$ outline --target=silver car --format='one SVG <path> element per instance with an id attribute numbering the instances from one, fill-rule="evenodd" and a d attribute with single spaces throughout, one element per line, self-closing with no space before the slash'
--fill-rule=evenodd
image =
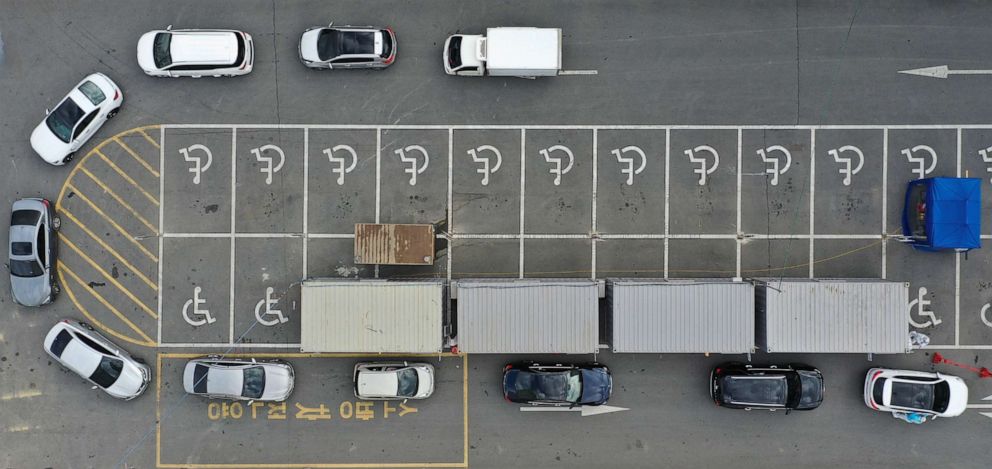
<path id="1" fill-rule="evenodd" d="M 427 363 L 416 363 L 400 362 L 398 363 L 359 363 L 355 365 L 354 374 L 355 396 L 364 399 L 388 400 L 425 399 L 431 396 L 434 390 L 434 367 Z"/>
<path id="2" fill-rule="evenodd" d="M 286 400 L 293 391 L 295 374 L 290 364 L 278 359 L 266 360 L 226 358 L 215 356 L 190 360 L 186 365 L 183 377 L 183 385 L 186 393 L 212 398 L 255 401 L 273 401 L 277 402 Z"/>
<path id="3" fill-rule="evenodd" d="M 141 359 L 133 357 L 126 351 L 107 339 L 87 323 L 69 319 L 63 319 L 54 326 L 45 337 L 44 350 L 59 363 L 93 384 L 93 389 L 100 388 L 113 397 L 128 400 L 134 399 L 144 392 L 151 380 L 151 369 Z"/>
<path id="4" fill-rule="evenodd" d="M 51 202 L 45 199 L 36 198 L 20 199 L 13 204 L 9 234 L 9 259 L 8 268 L 10 275 L 11 295 L 16 303 L 26 306 L 39 306 L 50 303 L 59 292 L 59 288 L 55 280 L 55 270 L 57 251 L 55 232 L 60 227 L 60 219 L 55 216 Z"/>
<path id="5" fill-rule="evenodd" d="M 299 44 L 299 55 L 301 60 L 308 68 L 323 69 L 366 68 L 381 69 L 393 63 L 396 57 L 396 37 L 391 28 L 378 28 L 370 26 L 360 27 L 346 26 L 332 27 L 333 23 L 327 27 L 315 27 L 304 31 Z"/>

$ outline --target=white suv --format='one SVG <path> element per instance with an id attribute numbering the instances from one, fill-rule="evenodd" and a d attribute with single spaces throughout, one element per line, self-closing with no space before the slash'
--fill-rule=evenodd
<path id="1" fill-rule="evenodd" d="M 254 55 L 252 37 L 245 32 L 234 30 L 171 30 L 171 26 L 164 30 L 151 31 L 142 35 L 137 44 L 137 58 L 139 65 L 147 75 L 159 77 L 169 77 L 236 76 L 251 73 Z"/>

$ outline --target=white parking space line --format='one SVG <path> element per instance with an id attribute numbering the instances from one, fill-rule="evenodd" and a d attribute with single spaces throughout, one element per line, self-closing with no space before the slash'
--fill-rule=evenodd
<path id="1" fill-rule="evenodd" d="M 377 126 L 376 131 L 376 154 L 375 183 L 375 223 L 380 224 L 381 200 L 381 140 L 382 128 Z M 380 272 L 380 266 L 376 264 L 373 266 L 374 278 L 379 278 Z"/>
<path id="2" fill-rule="evenodd" d="M 308 278 L 308 230 L 308 213 L 309 201 L 308 197 L 309 189 L 308 178 L 309 170 L 309 128 L 304 128 L 303 167 L 303 218 L 302 222 L 303 230 L 302 257 L 302 266 L 303 278 Z"/>
<path id="3" fill-rule="evenodd" d="M 226 348 L 231 347 L 232 343 L 197 343 L 160 343 L 159 348 L 182 348 L 211 347 L 221 347 Z M 302 344 L 296 343 L 247 343 L 243 345 L 247 348 L 276 348 L 299 349 Z"/>
<path id="4" fill-rule="evenodd" d="M 815 278 L 814 274 L 815 254 L 814 256 L 815 226 L 815 193 L 816 141 L 816 130 L 811 128 L 810 133 L 810 189 L 809 212 L 809 229 L 810 233 L 809 246 L 809 259 L 808 272 L 809 278 Z"/>
<path id="5" fill-rule="evenodd" d="M 671 137 L 671 129 L 665 128 L 665 138 L 666 142 L 665 155 L 664 182 L 665 186 L 664 197 L 664 264 L 663 275 L 665 279 L 669 278 L 669 251 L 670 217 L 670 159 Z"/>
<path id="6" fill-rule="evenodd" d="M 163 230 L 164 210 L 164 185 L 165 173 L 164 169 L 165 149 L 166 145 L 165 138 L 165 128 L 163 125 L 160 129 L 159 151 L 160 155 L 159 168 L 159 184 L 160 188 L 159 193 L 159 214 L 157 231 L 160 235 L 158 238 L 158 261 L 157 265 L 158 285 L 158 289 L 156 293 L 157 299 L 157 333 L 156 337 L 158 345 L 162 343 L 162 315 L 163 295 L 161 290 L 163 281 L 163 238 L 161 234 Z"/>
<path id="7" fill-rule="evenodd" d="M 956 251 L 955 256 L 955 316 L 954 329 L 955 337 L 954 342 L 956 346 L 960 345 L 960 312 L 961 307 L 960 303 L 961 295 L 961 253 Z M 960 178 L 962 170 L 962 132 L 959 128 L 956 133 L 956 176 Z"/>
<path id="8" fill-rule="evenodd" d="M 453 130 L 448 128 L 448 157 L 447 180 L 447 212 L 446 235 L 451 233 L 453 229 Z M 449 235 L 446 238 L 446 277 L 449 282 L 452 278 L 452 258 L 453 244 Z"/>
<path id="9" fill-rule="evenodd" d="M 592 135 L 592 189 L 591 224 L 593 236 L 591 243 L 591 278 L 595 280 L 596 276 L 597 252 L 596 254 L 597 243 L 596 239 L 597 227 L 597 200 L 598 178 L 598 130 L 593 128 Z"/>
<path id="10" fill-rule="evenodd" d="M 526 148 L 525 144 L 526 136 L 526 129 L 520 129 L 520 146 L 521 150 L 520 159 L 520 211 L 519 230 L 520 234 L 519 245 L 519 278 L 524 278 L 524 254 L 525 206 L 526 156 Z"/>
<path id="11" fill-rule="evenodd" d="M 888 152 L 889 128 L 883 129 L 883 143 L 882 180 L 883 184 L 882 189 L 882 208 L 881 233 L 888 235 L 887 228 L 887 185 L 888 163 Z M 883 240 L 881 247 L 881 279 L 887 279 L 887 240 Z"/>
<path id="12" fill-rule="evenodd" d="M 992 130 L 992 124 L 924 124 L 864 125 L 860 124 L 848 125 L 840 124 L 832 125 L 508 125 L 449 125 L 439 124 L 417 125 L 388 125 L 354 124 L 349 125 L 333 124 L 163 124 L 164 128 L 177 129 L 296 129 L 369 130 L 383 129 L 392 130 L 517 130 L 521 129 L 534 130 L 661 130 L 669 129 L 678 130 L 855 130 L 879 130 L 883 129 L 904 130 L 955 130 L 959 129 L 972 130 Z"/>
<path id="13" fill-rule="evenodd" d="M 736 191 L 736 229 L 739 234 L 743 233 L 741 224 L 742 220 L 742 130 L 738 128 L 737 135 L 737 152 Z M 743 239 L 739 235 L 734 238 L 738 240 L 735 244 L 736 266 L 735 278 L 741 278 L 742 250 Z"/>

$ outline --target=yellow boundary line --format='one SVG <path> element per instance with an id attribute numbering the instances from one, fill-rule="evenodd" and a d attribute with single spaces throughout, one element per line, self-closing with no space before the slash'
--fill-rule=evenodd
<path id="1" fill-rule="evenodd" d="M 161 148 L 159 143 L 157 142 L 143 130 L 145 128 L 138 128 L 134 130 L 142 135 L 150 144 L 154 146 L 157 150 Z M 150 126 L 153 127 L 159 127 L 157 126 Z"/>
<path id="2" fill-rule="evenodd" d="M 247 463 L 162 463 L 161 452 L 161 389 L 162 375 L 161 370 L 163 358 L 190 358 L 203 356 L 203 354 L 179 353 L 158 353 L 157 360 L 156 400 L 156 467 L 174 469 L 253 469 L 288 468 L 345 469 L 415 468 L 467 468 L 469 439 L 468 420 L 468 354 L 443 353 L 439 354 L 407 354 L 387 355 L 351 353 L 293 353 L 225 354 L 226 357 L 288 358 L 349 358 L 364 357 L 368 358 L 397 357 L 462 357 L 463 395 L 463 439 L 464 457 L 462 462 L 440 463 L 358 463 Z"/>
<path id="3" fill-rule="evenodd" d="M 153 319 L 157 319 L 158 315 L 141 301 L 128 289 L 124 287 L 114 278 L 103 269 L 94 261 L 81 250 L 64 235 L 60 235 L 60 241 L 66 244 L 86 261 L 89 265 L 102 274 L 104 278 L 119 289 L 135 303 L 150 315 Z"/>
<path id="4" fill-rule="evenodd" d="M 121 235 L 130 241 L 147 257 L 154 262 L 158 262 L 157 257 L 141 244 L 132 234 L 128 232 L 111 218 L 107 215 L 91 200 L 80 190 L 72 184 L 70 182 L 69 184 L 75 195 L 85 202 L 99 215 L 106 221 L 112 225 Z"/>
<path id="5" fill-rule="evenodd" d="M 66 273 L 96 299 L 136 332 L 149 344 L 156 344 L 152 339 L 112 305 L 101 295 L 88 285 L 76 274 L 71 270 L 60 263 L 58 267 L 61 273 L 66 274 Z"/>
<path id="6" fill-rule="evenodd" d="M 63 288 L 69 296 L 72 301 L 87 319 L 91 323 L 107 332 L 111 335 L 122 340 L 136 345 L 148 347 L 155 347 L 156 343 L 146 343 L 141 341 L 119 333 L 105 325 L 97 319 L 85 308 L 80 304 L 68 283 L 63 280 L 61 283 Z M 61 277 L 62 275 L 62 268 L 60 264 L 58 269 Z"/>
<path id="7" fill-rule="evenodd" d="M 99 157 L 109 166 L 123 178 L 142 193 L 148 200 L 156 206 L 159 206 L 159 201 L 149 193 L 129 175 L 107 157 L 99 150 L 94 150 Z"/>
<path id="8" fill-rule="evenodd" d="M 137 219 L 149 229 L 153 234 L 157 236 L 158 232 L 157 228 L 144 218 L 139 213 L 99 179 L 84 167 L 78 168 L 84 173 L 101 188 L 104 192 L 108 193 L 111 197 L 127 210 Z M 65 184 L 72 184 L 70 181 Z M 74 189 L 77 186 L 73 185 Z"/>
<path id="9" fill-rule="evenodd" d="M 142 158 L 132 149 L 127 145 L 119 138 L 113 137 L 112 139 L 120 146 L 141 165 L 155 177 L 159 179 L 160 174 L 153 168 Z"/>
<path id="10" fill-rule="evenodd" d="M 157 286 L 153 283 L 144 275 L 115 250 L 111 248 L 101 239 L 97 236 L 87 227 L 82 223 L 67 209 L 63 207 L 60 214 L 68 216 L 69 219 L 78 225 L 86 233 L 106 250 L 109 252 L 120 261 L 137 276 L 143 280 L 149 287 L 156 291 L 158 290 Z"/>

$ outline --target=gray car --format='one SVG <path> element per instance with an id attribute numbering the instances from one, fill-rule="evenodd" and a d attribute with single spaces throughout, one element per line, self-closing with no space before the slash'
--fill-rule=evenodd
<path id="1" fill-rule="evenodd" d="M 364 68 L 381 69 L 387 67 L 396 60 L 396 37 L 391 28 L 340 26 L 336 27 L 328 26 L 307 29 L 303 34 L 299 44 L 299 55 L 302 62 L 309 68 L 322 69 L 337 69 Z"/>
<path id="2" fill-rule="evenodd" d="M 19 199 L 13 204 L 9 234 L 9 259 L 8 268 L 10 275 L 11 294 L 16 303 L 26 306 L 40 306 L 52 302 L 60 290 L 55 280 L 55 270 L 57 251 L 55 232 L 60 227 L 60 219 L 54 215 L 54 210 L 51 202 L 45 199 L 35 198 Z"/>

